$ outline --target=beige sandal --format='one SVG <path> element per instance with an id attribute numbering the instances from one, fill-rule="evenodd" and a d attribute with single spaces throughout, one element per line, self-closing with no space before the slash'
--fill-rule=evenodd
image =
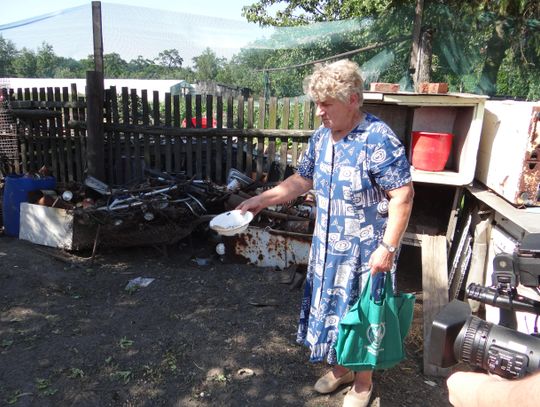
<path id="1" fill-rule="evenodd" d="M 343 402 L 343 407 L 367 407 L 371 398 L 373 388 L 373 384 L 369 390 L 361 393 L 352 392 L 352 388 L 345 396 Z"/>
<path id="2" fill-rule="evenodd" d="M 323 394 L 331 393 L 332 392 L 342 385 L 351 383 L 355 380 L 355 375 L 353 371 L 350 371 L 339 377 L 335 378 L 332 370 L 330 370 L 316 382 L 314 387 L 317 392 Z"/>

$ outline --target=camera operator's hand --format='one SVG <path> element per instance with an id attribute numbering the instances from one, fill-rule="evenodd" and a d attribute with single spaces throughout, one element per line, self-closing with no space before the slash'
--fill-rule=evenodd
<path id="1" fill-rule="evenodd" d="M 521 407 L 536 407 L 540 405 L 540 393 L 538 389 L 540 385 L 540 373 L 536 373 L 521 379 L 512 380 L 508 380 L 495 375 L 489 375 L 484 373 L 462 372 L 457 372 L 448 377 L 447 384 L 449 392 L 449 401 L 455 407 L 493 407 L 514 405 Z"/>
<path id="2" fill-rule="evenodd" d="M 448 378 L 447 383 L 449 394 L 449 402 L 455 407 L 478 407 L 482 405 L 480 398 L 485 395 L 485 387 L 488 383 L 495 382 L 499 383 L 503 379 L 498 376 L 492 376 L 483 373 L 461 372 L 456 372 Z M 490 407 L 493 405 L 489 403 Z"/>

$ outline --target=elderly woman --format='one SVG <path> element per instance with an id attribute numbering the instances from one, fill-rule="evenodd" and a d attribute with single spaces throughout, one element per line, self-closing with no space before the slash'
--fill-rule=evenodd
<path id="1" fill-rule="evenodd" d="M 255 213 L 269 206 L 287 202 L 313 188 L 317 197 L 317 220 L 312 242 L 304 295 L 301 308 L 297 341 L 310 347 L 310 362 L 326 361 L 333 367 L 315 383 L 315 390 L 321 393 L 331 393 L 344 384 L 354 383 L 345 397 L 343 406 L 350 407 L 368 406 L 372 390 L 372 370 L 354 372 L 336 364 L 335 344 L 340 320 L 358 299 L 369 273 L 395 271 L 398 248 L 409 219 L 414 194 L 411 179 L 410 168 L 403 145 L 388 126 L 376 117 L 361 110 L 363 99 L 363 82 L 358 65 L 347 59 L 325 65 L 317 65 L 313 73 L 304 83 L 305 91 L 317 105 L 316 114 L 322 118 L 322 126 L 311 136 L 307 149 L 296 173 L 277 186 L 240 204 L 238 209 Z"/>

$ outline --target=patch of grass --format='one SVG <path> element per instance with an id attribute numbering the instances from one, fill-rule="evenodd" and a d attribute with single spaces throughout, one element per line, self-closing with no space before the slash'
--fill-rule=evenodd
<path id="1" fill-rule="evenodd" d="M 227 376 L 223 374 L 217 374 L 219 375 L 212 376 L 211 379 L 213 381 L 220 383 L 226 383 L 228 380 Z"/>
<path id="2" fill-rule="evenodd" d="M 68 376 L 70 378 L 74 378 L 72 379 L 79 378 L 83 378 L 85 375 L 84 371 L 82 369 L 78 368 L 72 368 L 74 367 L 70 368 L 70 372 Z"/>
<path id="3" fill-rule="evenodd" d="M 177 368 L 177 360 L 176 355 L 172 352 L 168 351 L 165 355 L 163 362 L 171 372 L 176 372 Z"/>
<path id="4" fill-rule="evenodd" d="M 122 371 L 117 371 L 110 373 L 110 377 L 116 380 L 121 380 L 125 384 L 129 383 L 129 381 L 133 378 L 133 374 L 131 370 L 126 370 Z"/>
<path id="5" fill-rule="evenodd" d="M 129 286 L 131 287 L 126 287 L 125 290 L 129 295 L 132 295 L 138 291 L 139 291 L 140 287 L 141 286 L 134 284 L 136 285 Z"/>
<path id="6" fill-rule="evenodd" d="M 46 396 L 51 396 L 57 393 L 58 389 L 56 389 L 52 388 L 50 383 L 48 379 L 38 378 L 36 378 L 36 386 L 39 392 L 42 394 Z"/>
<path id="7" fill-rule="evenodd" d="M 125 337 L 122 337 L 119 342 L 119 345 L 121 349 L 126 349 L 131 347 L 134 343 L 134 341 L 129 339 Z"/>
<path id="8" fill-rule="evenodd" d="M 0 344 L 1 347 L 7 349 L 13 345 L 14 341 L 9 339 L 4 339 Z"/>
<path id="9" fill-rule="evenodd" d="M 23 393 L 21 390 L 17 389 L 11 395 L 10 394 L 6 400 L 5 400 L 7 404 L 12 405 L 18 402 L 20 398 L 24 396 L 30 395 L 33 393 Z"/>
<path id="10" fill-rule="evenodd" d="M 37 340 L 38 339 L 38 335 L 37 334 L 33 334 L 33 335 L 28 336 L 24 338 L 24 341 L 28 343 L 31 343 Z"/>
<path id="11" fill-rule="evenodd" d="M 143 366 L 143 376 L 149 380 L 155 382 L 160 382 L 163 378 L 163 371 L 161 367 L 159 366 L 151 365 L 147 364 Z"/>

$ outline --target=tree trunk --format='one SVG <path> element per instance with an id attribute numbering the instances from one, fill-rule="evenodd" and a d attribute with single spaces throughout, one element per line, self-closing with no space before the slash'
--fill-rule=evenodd
<path id="1" fill-rule="evenodd" d="M 505 34 L 503 26 L 503 21 L 497 21 L 497 22 L 491 36 L 486 45 L 486 57 L 476 92 L 481 94 L 490 95 L 496 94 L 496 87 L 498 71 L 503 61 L 508 44 L 505 40 Z"/>
<path id="2" fill-rule="evenodd" d="M 423 82 L 430 82 L 431 78 L 432 52 L 433 30 L 430 28 L 423 30 L 421 41 L 421 47 L 419 53 L 418 67 L 418 71 L 416 77 L 416 86 Z"/>
<path id="3" fill-rule="evenodd" d="M 424 6 L 424 0 L 417 0 L 415 12 L 415 16 L 413 24 L 412 41 L 412 45 L 410 59 L 409 71 L 412 76 L 413 84 L 415 90 L 419 89 L 418 88 L 418 65 L 419 51 L 421 47 L 421 29 Z"/>

